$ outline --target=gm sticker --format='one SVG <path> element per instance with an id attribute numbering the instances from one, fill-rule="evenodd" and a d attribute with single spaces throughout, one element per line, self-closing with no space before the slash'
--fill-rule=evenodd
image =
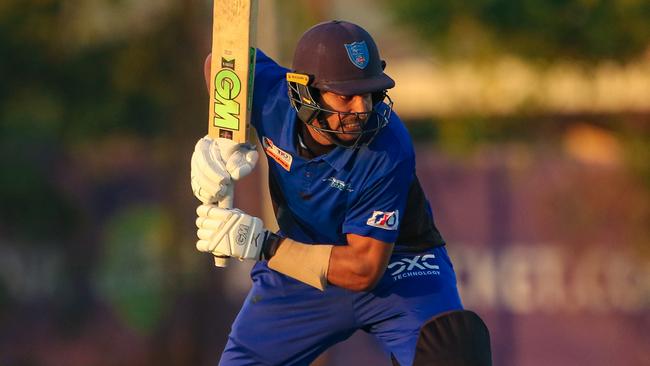
<path id="1" fill-rule="evenodd" d="M 287 171 L 290 171 L 291 166 L 292 162 L 292 156 L 288 153 L 274 145 L 271 139 L 264 136 L 262 139 L 263 148 L 266 154 L 274 160 Z"/>
<path id="2" fill-rule="evenodd" d="M 392 212 L 374 211 L 371 217 L 367 221 L 367 225 L 387 230 L 397 230 L 399 222 L 398 213 L 397 210 Z"/>

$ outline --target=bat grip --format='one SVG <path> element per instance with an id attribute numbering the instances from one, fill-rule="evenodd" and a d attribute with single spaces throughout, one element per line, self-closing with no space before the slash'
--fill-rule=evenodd
<path id="1" fill-rule="evenodd" d="M 233 207 L 234 199 L 234 185 L 232 181 L 227 189 L 226 193 L 223 199 L 218 202 L 218 206 L 221 208 L 225 208 L 230 209 Z M 230 257 L 226 256 L 222 256 L 214 255 L 214 265 L 217 267 L 224 268 L 228 266 L 228 261 Z"/>
<path id="2" fill-rule="evenodd" d="M 224 268 L 228 266 L 228 261 L 229 257 L 225 256 L 214 256 L 214 263 L 215 267 L 217 267 Z"/>

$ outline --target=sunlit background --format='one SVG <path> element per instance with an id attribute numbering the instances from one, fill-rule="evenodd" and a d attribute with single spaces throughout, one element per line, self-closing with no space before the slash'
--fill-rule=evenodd
<path id="1" fill-rule="evenodd" d="M 495 365 L 650 365 L 650 0 L 476 0 L 470 1 L 390 0 L 260 0 L 258 45 L 283 65 L 290 65 L 294 44 L 305 29 L 319 21 L 336 18 L 357 22 L 373 34 L 397 87 L 390 93 L 417 146 L 417 171 L 456 267 L 465 306 L 481 314 L 490 328 Z M 0 11 L 0 366 L 64 365 L 216 365 L 230 326 L 250 284 L 247 264 L 234 263 L 226 269 L 215 269 L 211 258 L 194 250 L 196 204 L 189 185 L 189 159 L 195 141 L 206 133 L 208 101 L 202 74 L 203 60 L 210 48 L 212 1 L 199 0 L 1 0 Z M 388 357 L 371 337 L 359 332 L 315 361 L 319 365 L 389 365 Z M 236 186 L 236 205 L 272 223 L 261 168 Z"/>

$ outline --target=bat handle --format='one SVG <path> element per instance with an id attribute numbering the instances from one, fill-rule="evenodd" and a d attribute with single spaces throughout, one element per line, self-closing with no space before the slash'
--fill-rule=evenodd
<path id="1" fill-rule="evenodd" d="M 217 203 L 220 208 L 227 208 L 229 209 L 233 207 L 234 199 L 234 184 L 232 183 L 228 186 L 228 190 L 222 200 Z M 220 256 L 214 255 L 214 265 L 217 267 L 224 268 L 228 266 L 228 261 L 230 257 L 226 256 Z"/>
<path id="2" fill-rule="evenodd" d="M 225 256 L 214 256 L 214 263 L 215 267 L 217 267 L 224 268 L 228 266 L 228 261 L 229 257 Z"/>

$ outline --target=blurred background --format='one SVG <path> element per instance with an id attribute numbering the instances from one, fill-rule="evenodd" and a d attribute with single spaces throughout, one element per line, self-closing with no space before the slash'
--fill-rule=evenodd
<path id="1" fill-rule="evenodd" d="M 332 17 L 357 22 L 373 34 L 398 86 L 391 92 L 396 108 L 414 138 L 417 151 L 417 170 L 455 264 L 465 305 L 483 316 L 491 331 L 495 365 L 650 365 L 650 0 L 475 0 L 471 1 L 261 0 L 258 44 L 283 65 L 290 65 L 294 43 L 309 26 Z M 189 160 L 195 141 L 206 132 L 208 101 L 202 74 L 203 60 L 210 48 L 212 1 L 201 0 L 1 0 L 0 5 L 0 366 L 62 365 L 215 365 L 230 327 L 249 286 L 248 265 L 234 263 L 226 269 L 214 269 L 210 257 L 195 251 L 194 200 L 189 185 Z M 317 365 L 389 365 L 387 356 L 373 339 L 360 332 L 317 359 Z M 271 222 L 262 167 L 237 185 L 236 205 Z"/>

